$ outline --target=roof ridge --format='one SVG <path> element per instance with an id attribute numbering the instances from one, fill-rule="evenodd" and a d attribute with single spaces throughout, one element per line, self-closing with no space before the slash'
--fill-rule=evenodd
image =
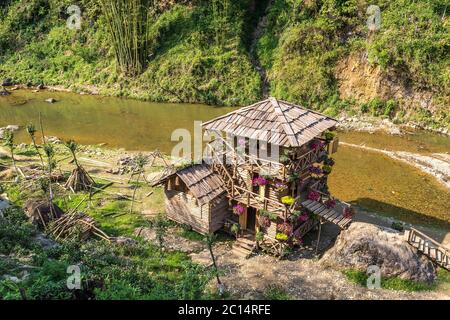
<path id="1" fill-rule="evenodd" d="M 269 99 L 264 99 L 266 100 L 259 101 L 249 106 L 238 108 L 238 109 L 227 113 L 221 116 L 215 118 L 206 122 L 202 123 L 202 126 L 206 125 L 210 123 L 227 117 L 234 114 L 237 114 L 248 111 L 250 109 L 254 108 L 259 105 L 261 105 L 269 101 Z"/>
<path id="2" fill-rule="evenodd" d="M 336 121 L 338 120 L 323 113 L 298 105 L 282 100 L 278 100 L 277 98 L 277 101 L 284 103 L 282 104 L 287 104 L 287 105 L 301 109 L 307 112 L 310 112 L 315 114 L 320 115 L 327 118 L 332 120 Z"/>
<path id="3" fill-rule="evenodd" d="M 295 136 L 295 133 L 290 123 L 287 119 L 277 99 L 273 97 L 270 97 L 269 99 L 273 107 L 274 111 L 277 115 L 277 117 L 287 136 L 292 146 L 299 146 L 299 144 Z"/>

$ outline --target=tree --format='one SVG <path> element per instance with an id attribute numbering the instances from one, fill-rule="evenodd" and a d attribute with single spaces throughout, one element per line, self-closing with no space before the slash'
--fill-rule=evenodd
<path id="1" fill-rule="evenodd" d="M 51 203 L 53 199 L 52 184 L 52 170 L 56 167 L 56 163 L 54 159 L 55 152 L 53 147 L 54 146 L 49 143 L 45 143 L 43 147 L 45 155 L 46 155 L 47 159 L 47 165 L 48 183 L 49 197 Z"/>
<path id="2" fill-rule="evenodd" d="M 3 138 L 4 142 L 4 146 L 8 147 L 10 151 L 12 163 L 16 173 L 19 172 L 17 167 L 14 155 L 15 146 L 14 141 L 14 133 L 10 130 L 5 130 Z"/>
<path id="3" fill-rule="evenodd" d="M 224 293 L 225 288 L 219 277 L 219 273 L 214 253 L 213 252 L 213 246 L 215 242 L 217 239 L 216 235 L 210 233 L 206 235 L 205 240 L 206 243 L 211 256 L 212 261 L 214 269 L 214 272 L 217 280 L 218 286 L 218 290 L 221 297 Z"/>
<path id="4" fill-rule="evenodd" d="M 148 164 L 149 160 L 148 157 L 144 156 L 143 154 L 139 153 L 133 160 L 133 171 L 132 176 L 136 174 L 137 172 L 137 180 L 136 178 L 130 209 L 130 214 L 132 213 L 135 200 L 136 193 L 139 186 L 141 175 L 142 177 L 145 173 L 144 167 Z"/>
<path id="5" fill-rule="evenodd" d="M 45 170 L 45 165 L 41 154 L 36 143 L 35 136 L 36 131 L 37 131 L 34 125 L 30 123 L 30 124 L 27 125 L 26 130 L 30 137 L 32 141 L 32 143 L 40 159 L 42 167 L 42 170 Z"/>
<path id="6" fill-rule="evenodd" d="M 166 234 L 169 225 L 168 222 L 160 212 L 155 218 L 153 221 L 152 225 L 155 231 L 155 234 L 159 249 L 160 253 L 160 257 L 162 260 L 163 255 L 164 243 L 165 239 L 164 238 Z"/>

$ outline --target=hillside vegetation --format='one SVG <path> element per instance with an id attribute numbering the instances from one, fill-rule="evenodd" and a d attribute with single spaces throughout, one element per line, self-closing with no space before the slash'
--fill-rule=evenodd
<path id="1" fill-rule="evenodd" d="M 403 0 L 382 0 L 369 2 L 361 0 L 261 0 L 194 0 L 138 1 L 148 6 L 149 23 L 146 28 L 144 65 L 141 73 L 129 75 L 118 65 L 114 44 L 101 1 L 45 0 L 9 0 L 0 6 L 0 77 L 10 77 L 20 83 L 62 85 L 78 91 L 96 88 L 102 94 L 124 96 L 155 101 L 196 102 L 218 105 L 244 105 L 262 98 L 262 75 L 267 75 L 269 95 L 300 103 L 335 116 L 345 112 L 352 115 L 362 113 L 388 117 L 398 122 L 414 121 L 437 127 L 450 126 L 450 60 L 449 56 L 450 31 L 446 0 L 415 1 Z M 79 5 L 82 11 L 81 29 L 73 30 L 67 27 L 67 8 L 73 4 Z M 381 10 L 381 28 L 371 32 L 367 26 L 367 7 L 377 4 Z"/>

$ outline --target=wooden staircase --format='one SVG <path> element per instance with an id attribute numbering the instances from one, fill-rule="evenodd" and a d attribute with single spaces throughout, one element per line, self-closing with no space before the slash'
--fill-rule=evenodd
<path id="1" fill-rule="evenodd" d="M 411 246 L 415 248 L 420 252 L 427 256 L 427 257 L 438 265 L 445 269 L 450 271 L 450 250 L 431 238 L 425 234 L 413 228 L 410 230 L 405 231 L 405 239 Z"/>
<path id="2" fill-rule="evenodd" d="M 237 238 L 237 239 L 233 245 L 232 251 L 236 256 L 244 258 L 249 258 L 256 248 L 256 243 L 253 238 L 254 238 L 254 235 L 249 235 L 245 234 L 241 237 Z"/>

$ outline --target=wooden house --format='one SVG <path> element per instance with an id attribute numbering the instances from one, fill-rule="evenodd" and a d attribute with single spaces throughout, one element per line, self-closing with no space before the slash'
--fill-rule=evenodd
<path id="1" fill-rule="evenodd" d="M 166 198 L 166 207 L 167 217 L 179 223 L 189 225 L 196 231 L 203 234 L 212 233 L 222 228 L 226 217 L 230 215 L 228 200 L 226 196 L 226 192 L 218 175 L 214 173 L 209 165 L 205 164 L 199 164 L 177 171 L 158 180 L 157 184 L 163 184 Z"/>
<path id="2" fill-rule="evenodd" d="M 175 173 L 165 180 L 165 187 L 168 198 L 167 205 L 169 218 L 183 223 L 187 223 L 200 232 L 213 232 L 223 225 L 227 228 L 234 224 L 239 224 L 241 232 L 235 247 L 237 252 L 247 256 L 256 246 L 265 246 L 277 254 L 282 254 L 285 248 L 299 243 L 306 233 L 326 222 L 332 222 L 344 229 L 351 221 L 351 214 L 328 193 L 327 178 L 334 162 L 330 155 L 337 151 L 338 141 L 335 132 L 337 121 L 323 114 L 274 98 L 270 98 L 247 107 L 242 108 L 202 124 L 205 132 L 216 138 L 207 145 L 209 156 L 204 159 L 205 163 Z"/>

